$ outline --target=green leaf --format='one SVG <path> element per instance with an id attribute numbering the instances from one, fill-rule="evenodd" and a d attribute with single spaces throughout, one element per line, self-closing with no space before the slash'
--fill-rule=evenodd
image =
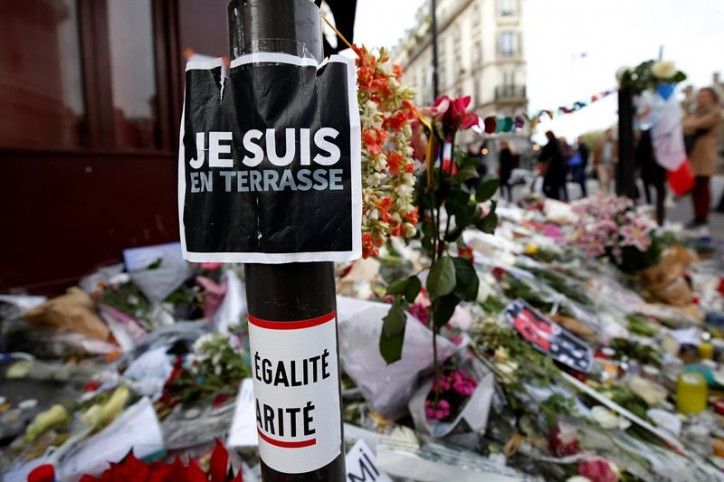
<path id="1" fill-rule="evenodd" d="M 456 278 L 456 286 L 453 292 L 454 295 L 464 301 L 474 301 L 477 297 L 479 283 L 479 279 L 474 267 L 470 261 L 461 257 L 455 257 L 453 260 L 455 266 Z"/>
<path id="2" fill-rule="evenodd" d="M 403 295 L 406 300 L 411 303 L 416 299 L 421 287 L 421 283 L 417 276 L 411 276 L 407 278 L 395 281 L 388 286 L 387 290 L 387 294 L 396 295 Z"/>
<path id="3" fill-rule="evenodd" d="M 460 228 L 465 229 L 474 215 L 477 207 L 477 204 L 471 199 L 471 195 L 467 191 L 457 188 L 451 191 L 445 205 L 446 210 L 449 216 L 455 216 L 455 226 Z"/>
<path id="4" fill-rule="evenodd" d="M 476 224 L 477 228 L 485 233 L 489 234 L 493 234 L 497 226 L 498 220 L 497 214 L 495 212 L 497 205 L 496 201 L 491 201 L 491 207 L 489 213 L 484 217 L 479 220 Z"/>
<path id="5" fill-rule="evenodd" d="M 417 276 L 411 276 L 408 280 L 407 286 L 406 286 L 404 295 L 406 300 L 410 303 L 414 302 L 420 291 L 421 287 L 421 282 Z"/>
<path id="6" fill-rule="evenodd" d="M 443 256 L 433 264 L 428 275 L 426 285 L 430 298 L 433 299 L 449 294 L 454 290 L 456 281 L 455 272 L 455 264 L 449 256 Z"/>
<path id="7" fill-rule="evenodd" d="M 390 308 L 387 315 L 383 319 L 383 324 L 379 342 L 379 347 L 380 353 L 387 364 L 393 363 L 401 358 L 406 324 L 406 311 L 407 303 L 402 299 L 397 299 Z"/>
<path id="8" fill-rule="evenodd" d="M 466 166 L 466 167 L 459 169 L 455 175 L 454 180 L 459 183 L 475 178 L 480 177 L 477 171 L 474 167 L 470 166 Z"/>
<path id="9" fill-rule="evenodd" d="M 498 189 L 500 184 L 499 179 L 488 179 L 481 183 L 478 187 L 476 193 L 476 200 L 479 202 L 484 202 L 492 198 Z"/>
<path id="10" fill-rule="evenodd" d="M 409 279 L 405 278 L 405 279 L 396 280 L 389 284 L 387 288 L 387 294 L 395 295 L 399 295 L 404 293 L 407 287 Z"/>
<path id="11" fill-rule="evenodd" d="M 457 226 L 449 232 L 445 237 L 445 241 L 450 242 L 455 242 L 460 236 L 464 230 L 464 228 L 468 225 L 463 225 L 459 226 L 455 225 Z"/>
<path id="12" fill-rule="evenodd" d="M 460 301 L 460 299 L 452 293 L 432 301 L 432 309 L 433 325 L 436 330 L 438 330 L 447 324 L 452 316 L 456 307 Z"/>
<path id="13" fill-rule="evenodd" d="M 683 72 L 681 71 L 677 71 L 677 72 L 672 79 L 673 82 L 677 83 L 682 82 L 687 79 L 687 75 Z"/>

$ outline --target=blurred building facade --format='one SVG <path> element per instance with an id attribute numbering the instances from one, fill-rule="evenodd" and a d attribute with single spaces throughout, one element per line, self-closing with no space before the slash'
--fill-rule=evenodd
<path id="1" fill-rule="evenodd" d="M 0 205 L 3 209 L 0 233 L 0 291 L 12 289 L 51 292 L 78 279 L 100 265 L 119 262 L 123 248 L 178 240 L 176 193 L 178 129 L 182 105 L 184 48 L 215 56 L 228 55 L 226 18 L 227 0 L 0 0 Z"/>
<path id="2" fill-rule="evenodd" d="M 464 94 L 472 96 L 472 106 L 479 115 L 507 115 L 512 116 L 525 113 L 527 108 L 526 79 L 526 66 L 522 28 L 524 2 L 520 0 L 438 0 L 437 9 L 438 43 L 438 74 L 440 94 L 455 96 Z M 430 105 L 433 100 L 432 73 L 432 55 L 429 8 L 427 1 L 417 14 L 417 25 L 409 31 L 394 53 L 395 61 L 402 65 L 404 81 L 417 91 L 417 105 Z"/>

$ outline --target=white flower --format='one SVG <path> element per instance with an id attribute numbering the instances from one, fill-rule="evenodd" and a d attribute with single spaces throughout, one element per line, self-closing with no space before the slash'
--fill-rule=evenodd
<path id="1" fill-rule="evenodd" d="M 651 68 L 652 74 L 657 78 L 667 80 L 673 78 L 677 72 L 677 70 L 674 63 L 670 61 L 659 61 L 654 64 Z"/>
<path id="2" fill-rule="evenodd" d="M 574 476 L 566 480 L 566 482 L 592 482 L 589 478 L 582 476 L 577 476 Z"/>
<path id="3" fill-rule="evenodd" d="M 602 406 L 596 406 L 591 409 L 591 418 L 595 421 L 604 429 L 615 429 L 626 430 L 632 423 L 628 420 L 619 416 L 613 412 Z"/>

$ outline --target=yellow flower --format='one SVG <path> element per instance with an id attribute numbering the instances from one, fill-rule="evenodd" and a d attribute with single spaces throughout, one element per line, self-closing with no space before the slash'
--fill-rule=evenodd
<path id="1" fill-rule="evenodd" d="M 531 242 L 530 242 L 525 245 L 524 251 L 526 255 L 534 255 L 538 254 L 539 250 L 539 248 L 538 244 Z"/>

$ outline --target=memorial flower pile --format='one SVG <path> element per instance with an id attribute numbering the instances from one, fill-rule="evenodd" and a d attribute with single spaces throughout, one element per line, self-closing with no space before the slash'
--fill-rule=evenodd
<path id="1" fill-rule="evenodd" d="M 400 84 L 401 68 L 397 65 L 392 65 L 386 51 L 382 49 L 375 54 L 363 47 L 354 47 L 357 56 L 358 99 L 360 111 L 362 148 L 363 215 L 362 219 L 363 257 L 379 255 L 379 247 L 391 236 L 408 238 L 414 235 L 418 217 L 417 208 L 414 204 L 415 163 L 410 140 L 412 135 L 412 123 L 415 117 L 415 108 L 411 101 L 415 93 Z"/>

